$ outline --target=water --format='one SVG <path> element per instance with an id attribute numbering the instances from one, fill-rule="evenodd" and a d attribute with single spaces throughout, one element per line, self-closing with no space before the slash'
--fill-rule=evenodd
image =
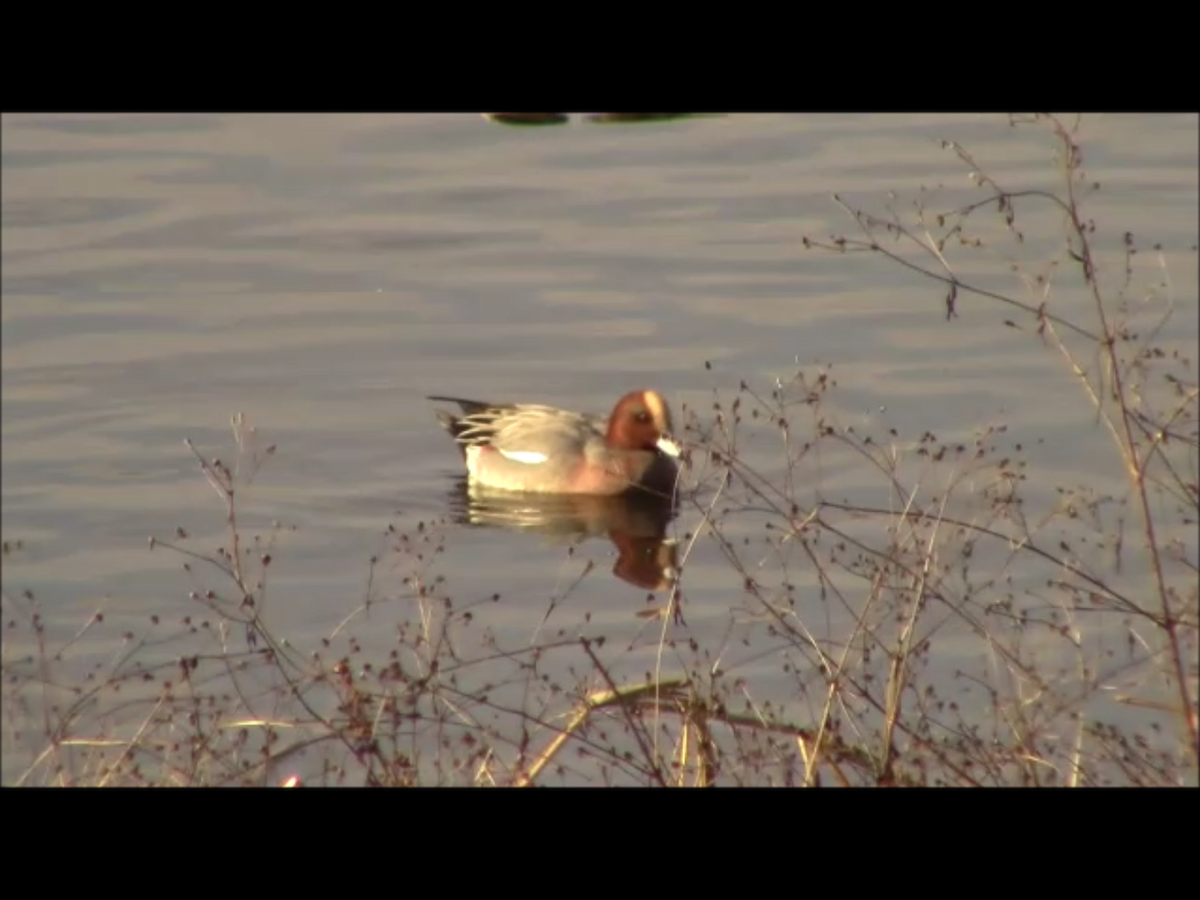
<path id="1" fill-rule="evenodd" d="M 147 544 L 184 526 L 199 549 L 215 548 L 224 527 L 221 507 L 182 440 L 190 437 L 206 456 L 230 457 L 229 415 L 242 410 L 279 450 L 244 497 L 247 529 L 285 522 L 271 565 L 272 627 L 299 645 L 330 632 L 362 598 L 372 554 L 396 585 L 403 574 L 384 529 L 407 531 L 448 513 L 460 464 L 425 394 L 536 401 L 601 412 L 629 388 L 656 387 L 674 405 L 709 410 L 714 385 L 731 392 L 742 379 L 764 390 L 796 367 L 832 363 L 840 386 L 831 398 L 844 423 L 961 440 L 988 422 L 1006 421 L 1039 475 L 1026 491 L 1047 506 L 1065 479 L 1120 492 L 1123 473 L 1059 356 L 1002 322 L 1021 313 L 969 295 L 958 298 L 958 318 L 945 321 L 944 288 L 866 254 L 838 256 L 802 248 L 801 239 L 856 232 L 831 195 L 881 213 L 891 190 L 898 208 L 940 184 L 939 207 L 978 198 L 964 168 L 937 142 L 960 141 L 999 182 L 1027 188 L 1054 184 L 1049 141 L 994 116 L 746 115 L 635 125 L 506 128 L 473 115 L 363 115 L 15 115 L 3 117 L 3 539 L 24 545 L 5 565 L 5 589 L 33 589 L 55 636 L 71 635 L 97 606 L 115 623 L 181 615 L 190 589 L 176 558 Z M 1196 359 L 1197 121 L 1195 115 L 1095 117 L 1083 129 L 1089 177 L 1103 186 L 1091 204 L 1106 265 L 1119 268 L 1122 232 L 1166 251 L 1175 314 L 1161 340 Z M 575 551 L 526 531 L 448 526 L 439 566 L 457 599 L 502 594 L 487 621 L 504 640 L 526 641 L 587 558 L 598 564 L 549 621 L 570 631 L 586 609 L 595 627 L 631 632 L 647 591 L 609 574 L 617 553 L 600 535 Z M 739 590 L 715 546 L 698 540 L 690 558 L 688 629 L 719 642 Z M 803 496 L 888 498 L 845 459 L 808 469 Z M 959 272 L 1037 306 L 1037 290 L 1016 288 L 1003 252 L 950 249 Z M 1031 272 L 1058 247 L 1056 218 L 1022 210 Z M 1052 297 L 1058 315 L 1090 322 L 1087 296 L 1056 272 Z M 771 446 L 749 444 L 769 469 Z M 1149 251 L 1139 258 L 1140 275 L 1155 268 Z"/>

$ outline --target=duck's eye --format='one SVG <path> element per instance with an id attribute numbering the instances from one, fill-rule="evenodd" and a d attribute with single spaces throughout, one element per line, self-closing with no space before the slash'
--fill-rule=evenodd
<path id="1" fill-rule="evenodd" d="M 651 417 L 649 413 L 645 411 L 642 411 L 635 414 L 635 421 L 641 424 L 645 424 L 651 422 Z"/>

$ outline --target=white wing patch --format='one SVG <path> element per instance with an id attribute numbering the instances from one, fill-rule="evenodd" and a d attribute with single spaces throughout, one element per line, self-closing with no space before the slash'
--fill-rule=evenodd
<path id="1" fill-rule="evenodd" d="M 513 461 L 528 464 L 539 464 L 547 461 L 548 456 L 539 452 L 527 451 L 507 451 L 502 449 L 498 451 L 506 458 Z"/>

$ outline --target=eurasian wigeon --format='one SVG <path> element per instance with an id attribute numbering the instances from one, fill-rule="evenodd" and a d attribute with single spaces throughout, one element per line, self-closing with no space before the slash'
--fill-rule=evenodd
<path id="1" fill-rule="evenodd" d="M 679 447 L 671 440 L 672 422 L 669 408 L 661 395 L 649 389 L 630 392 L 617 401 L 608 419 L 536 404 L 496 404 L 434 395 L 427 399 L 457 403 L 465 413 L 459 417 L 438 409 L 438 419 L 461 448 L 469 478 L 482 485 L 505 490 L 542 493 L 613 495 L 637 488 L 668 496 L 674 491 Z"/>

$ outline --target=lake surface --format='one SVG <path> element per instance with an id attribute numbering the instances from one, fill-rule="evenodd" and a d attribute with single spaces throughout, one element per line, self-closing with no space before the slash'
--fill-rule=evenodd
<path id="1" fill-rule="evenodd" d="M 1122 473 L 1090 406 L 1056 354 L 1003 322 L 1019 312 L 971 295 L 958 298 L 958 318 L 946 321 L 943 287 L 874 257 L 805 250 L 800 240 L 856 231 L 831 194 L 882 213 L 892 190 L 898 207 L 940 184 L 938 208 L 978 198 L 967 171 L 939 141 L 965 145 L 993 178 L 1020 187 L 1052 187 L 1051 145 L 1042 131 L 1009 128 L 1003 116 L 750 114 L 648 124 L 509 128 L 473 115 L 18 115 L 3 117 L 2 538 L 23 544 L 5 563 L 5 590 L 32 589 L 56 640 L 71 636 L 98 606 L 112 628 L 80 651 L 105 656 L 123 627 L 190 609 L 179 558 L 147 544 L 185 527 L 198 549 L 215 547 L 224 528 L 221 507 L 182 440 L 189 437 L 206 456 L 231 457 L 230 414 L 242 411 L 278 449 L 244 497 L 247 529 L 287 524 L 272 555 L 269 616 L 275 631 L 301 647 L 332 631 L 363 599 L 372 554 L 386 589 L 397 591 L 410 563 L 390 550 L 389 524 L 406 533 L 449 514 L 460 464 L 425 395 L 533 401 L 604 413 L 627 389 L 655 387 L 675 406 L 710 412 L 714 386 L 731 396 L 742 380 L 764 392 L 796 369 L 831 364 L 839 385 L 828 400 L 843 422 L 953 440 L 1003 420 L 1039 475 L 1026 492 L 1048 504 L 1064 480 L 1122 492 Z M 1175 312 L 1161 339 L 1197 360 L 1197 116 L 1123 115 L 1085 119 L 1086 170 L 1103 188 L 1089 203 L 1106 261 L 1118 266 L 1123 232 L 1166 253 Z M 581 621 L 629 643 L 643 630 L 647 589 L 613 577 L 614 547 L 601 536 L 569 549 L 532 532 L 444 525 L 438 568 L 457 599 L 502 595 L 481 614 L 502 642 L 529 643 L 549 605 L 592 559 L 597 565 L 543 627 L 574 633 Z M 699 540 L 688 558 L 687 634 L 721 645 L 743 594 L 715 544 Z M 827 468 L 806 469 L 805 497 L 854 497 L 887 506 L 887 491 L 847 460 L 828 459 Z M 1037 304 L 1036 291 L 1019 288 L 1003 254 L 957 252 L 956 263 L 985 285 Z M 1029 212 L 1027 260 L 1049 259 L 1061 242 L 1052 214 Z M 1088 297 L 1060 271 L 1055 312 L 1089 323 Z M 631 673 L 644 673 L 652 645 L 618 657 Z M 770 472 L 775 447 L 765 438 L 745 448 Z M 383 623 L 360 627 L 360 639 L 387 642 Z M 685 508 L 679 532 L 696 528 Z"/>

